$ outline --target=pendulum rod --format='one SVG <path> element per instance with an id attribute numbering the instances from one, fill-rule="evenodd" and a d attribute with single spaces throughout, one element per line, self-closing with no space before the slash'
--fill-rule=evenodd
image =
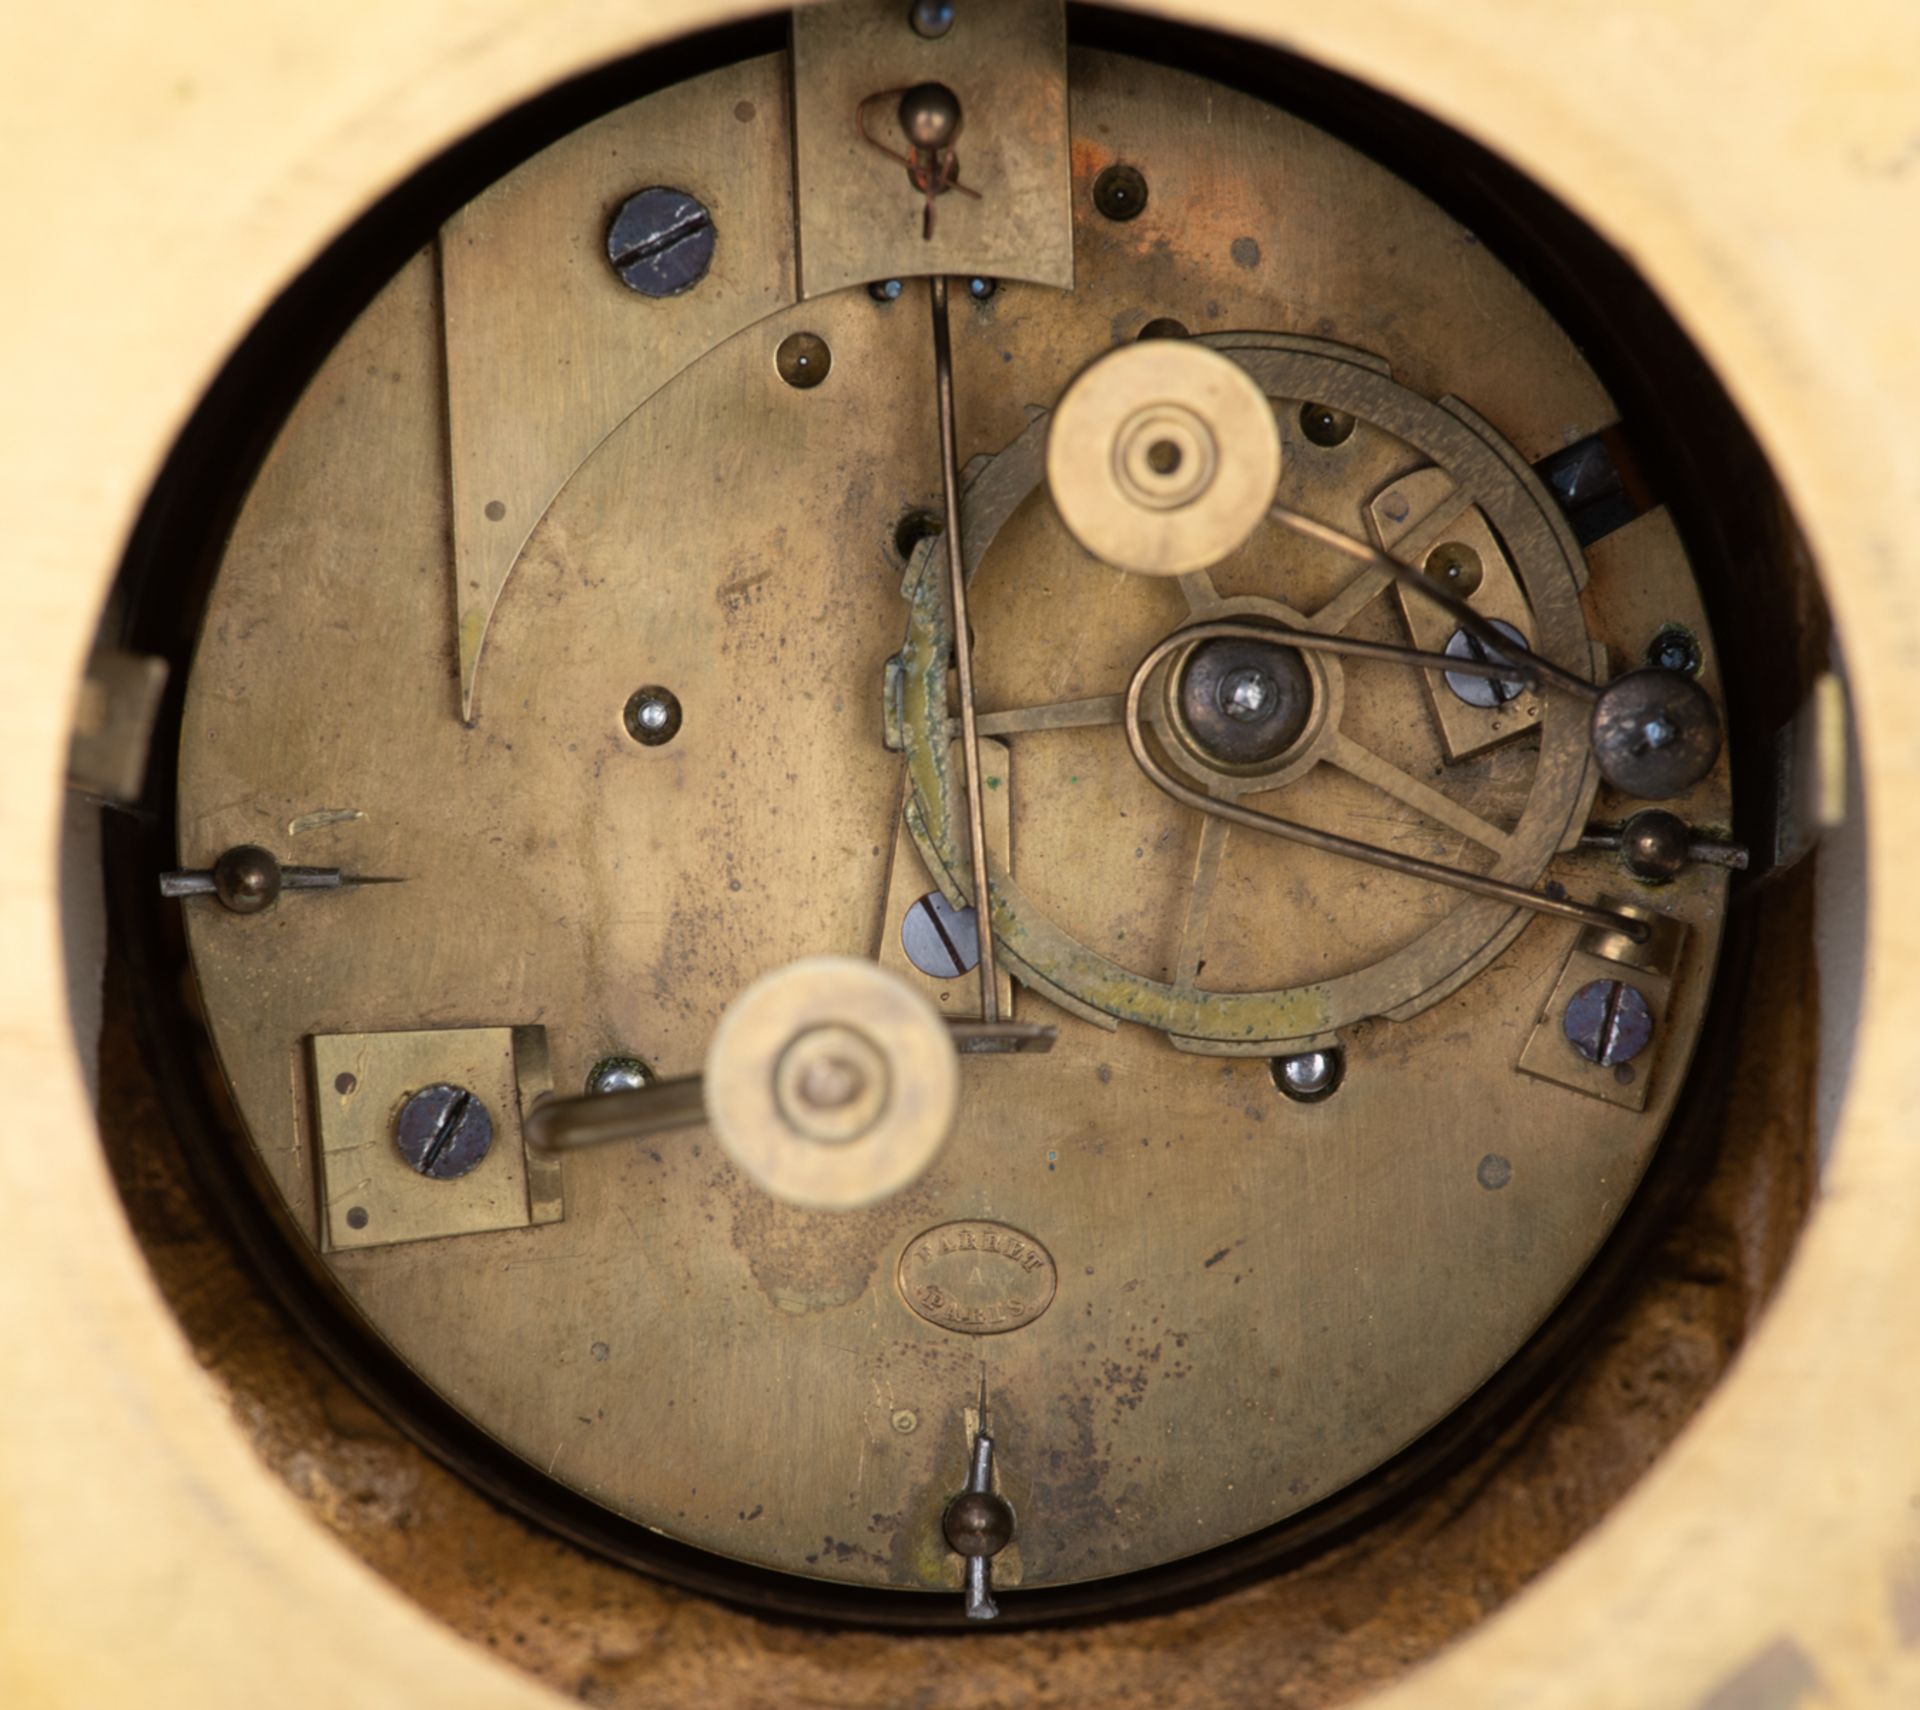
<path id="1" fill-rule="evenodd" d="M 929 282 L 945 517 L 945 542 L 949 576 L 949 602 L 959 700 L 961 744 L 963 749 L 973 901 L 977 918 L 981 1016 L 988 1024 L 998 1021 L 997 986 L 987 862 L 982 779 L 960 513 L 959 476 L 948 303 L 948 279 L 936 274 Z"/>

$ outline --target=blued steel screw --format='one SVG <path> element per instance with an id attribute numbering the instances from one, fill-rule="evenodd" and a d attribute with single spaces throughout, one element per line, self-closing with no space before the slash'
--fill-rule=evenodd
<path id="1" fill-rule="evenodd" d="M 1650 1044 L 1654 1023 L 1649 1005 L 1638 988 L 1617 979 L 1602 979 L 1581 987 L 1568 1003 L 1562 1026 L 1569 1044 L 1582 1058 L 1608 1068 L 1629 1062 Z"/>
<path id="2" fill-rule="evenodd" d="M 493 1123 L 484 1102 L 466 1088 L 448 1083 L 435 1083 L 412 1094 L 403 1105 L 395 1125 L 395 1142 L 403 1157 L 416 1172 L 435 1180 L 451 1180 L 465 1175 L 482 1163 L 492 1145 Z"/>
<path id="3" fill-rule="evenodd" d="M 709 270 L 715 246 L 715 232 L 708 208 L 691 193 L 666 187 L 650 187 L 627 198 L 608 228 L 606 247 L 609 261 L 620 280 L 637 293 L 656 299 L 679 294 L 696 286 Z"/>
<path id="4" fill-rule="evenodd" d="M 1484 709 L 1496 708 L 1518 697 L 1524 687 L 1520 682 L 1506 679 L 1492 679 L 1449 672 L 1444 675 L 1445 684 L 1457 698 L 1468 705 Z M 1480 663 L 1500 663 L 1478 636 L 1463 628 L 1456 630 L 1443 651 L 1451 657 L 1468 659 Z M 1515 627 L 1497 619 L 1490 620 L 1497 631 L 1518 645 L 1524 647 L 1524 638 Z"/>
<path id="5" fill-rule="evenodd" d="M 984 276 L 969 277 L 967 288 L 970 297 L 977 302 L 989 301 L 997 292 L 999 288 L 998 281 Z"/>
<path id="6" fill-rule="evenodd" d="M 895 278 L 871 283 L 868 287 L 869 295 L 875 302 L 890 303 L 897 301 L 903 293 L 904 288 L 902 279 Z"/>
<path id="7" fill-rule="evenodd" d="M 920 972 L 936 979 L 956 979 L 976 968 L 979 958 L 977 915 L 972 907 L 955 909 L 940 892 L 932 892 L 913 903 L 906 912 L 901 926 L 902 947 L 909 960 Z"/>

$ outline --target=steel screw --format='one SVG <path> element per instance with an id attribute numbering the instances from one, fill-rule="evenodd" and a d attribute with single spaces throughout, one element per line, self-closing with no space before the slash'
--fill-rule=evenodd
<path id="1" fill-rule="evenodd" d="M 915 969 L 934 979 L 956 979 L 972 971 L 979 962 L 979 941 L 977 915 L 972 906 L 955 909 L 940 892 L 931 892 L 910 906 L 903 919 L 901 932 L 902 948 Z"/>
<path id="2" fill-rule="evenodd" d="M 1565 1011 L 1562 1028 L 1569 1043 L 1583 1058 L 1606 1068 L 1629 1062 L 1650 1044 L 1654 1025 L 1651 1010 L 1643 994 L 1635 987 L 1620 980 L 1606 979 L 1589 983 L 1574 994 Z"/>
<path id="3" fill-rule="evenodd" d="M 955 7 L 951 0 L 914 0 L 909 13 L 910 23 L 916 34 L 926 39 L 939 39 L 949 32 L 955 20 Z"/>
<path id="4" fill-rule="evenodd" d="M 1654 668 L 1692 676 L 1700 671 L 1702 659 L 1699 643 L 1691 631 L 1678 624 L 1667 624 L 1656 633 L 1647 650 L 1647 663 Z"/>
<path id="5" fill-rule="evenodd" d="M 638 1057 L 617 1055 L 603 1058 L 594 1064 L 587 1077 L 586 1092 L 593 1095 L 640 1090 L 656 1083 L 658 1077 L 648 1064 Z"/>
<path id="6" fill-rule="evenodd" d="M 1278 694 L 1278 689 L 1271 675 L 1257 667 L 1247 666 L 1231 672 L 1222 680 L 1218 696 L 1221 709 L 1228 717 L 1243 721 L 1257 721 L 1267 714 Z"/>
<path id="7" fill-rule="evenodd" d="M 1144 211 L 1148 198 L 1148 185 L 1138 168 L 1117 162 L 1104 169 L 1095 180 L 1092 196 L 1096 209 L 1108 220 L 1123 223 L 1132 220 Z"/>
<path id="8" fill-rule="evenodd" d="M 395 1127 L 395 1142 L 402 1156 L 417 1173 L 435 1180 L 450 1180 L 466 1175 L 482 1162 L 490 1150 L 493 1137 L 493 1123 L 485 1104 L 466 1088 L 447 1083 L 436 1083 L 410 1095 L 401 1109 Z"/>
<path id="9" fill-rule="evenodd" d="M 1522 693 L 1524 685 L 1514 679 L 1492 679 L 1449 672 L 1442 678 L 1455 697 L 1469 706 L 1484 709 L 1497 708 L 1515 699 Z M 1450 657 L 1469 659 L 1481 663 L 1499 663 L 1478 636 L 1463 628 L 1456 630 L 1443 650 Z M 1525 639 L 1515 627 L 1501 620 L 1491 619 L 1492 628 L 1519 647 L 1525 648 Z"/>
<path id="10" fill-rule="evenodd" d="M 902 280 L 896 278 L 871 283 L 868 287 L 869 296 L 875 301 L 881 303 L 891 303 L 896 301 L 902 296 L 904 288 Z"/>
<path id="11" fill-rule="evenodd" d="M 998 282 L 992 278 L 977 276 L 969 278 L 967 288 L 970 297 L 977 302 L 986 302 L 994 296 L 999 288 Z"/>
<path id="12" fill-rule="evenodd" d="M 669 742 L 681 727 L 683 715 L 680 704 L 671 691 L 656 685 L 649 685 L 636 690 L 626 703 L 623 715 L 625 725 L 631 737 L 642 745 L 655 746 Z"/>
<path id="13" fill-rule="evenodd" d="M 1271 1060 L 1271 1071 L 1276 1085 L 1283 1094 L 1297 1102 L 1318 1102 L 1330 1096 L 1338 1088 L 1343 1072 L 1343 1056 L 1336 1048 L 1314 1050 Z"/>
<path id="14" fill-rule="evenodd" d="M 628 197 L 609 226 L 606 243 L 608 260 L 623 283 L 641 295 L 660 299 L 692 289 L 707 273 L 714 252 L 715 232 L 708 208 L 689 192 L 665 187 L 650 187 Z"/>

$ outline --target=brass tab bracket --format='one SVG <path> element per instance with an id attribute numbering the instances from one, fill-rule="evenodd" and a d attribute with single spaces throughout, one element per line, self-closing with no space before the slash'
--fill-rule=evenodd
<path id="1" fill-rule="evenodd" d="M 984 276 L 1070 289 L 1073 278 L 1065 16 L 1061 0 L 972 0 L 945 33 L 932 39 L 916 33 L 903 0 L 841 0 L 795 10 L 792 29 L 794 180 L 800 298 L 811 299 L 855 285 L 919 275 Z M 889 102 L 876 97 L 935 82 L 954 92 L 966 117 L 957 145 L 963 195 L 940 195 L 937 220 L 926 229 L 927 196 L 914 190 L 900 164 L 913 153 Z"/>
<path id="2" fill-rule="evenodd" d="M 1623 933 L 1596 927 L 1583 930 L 1516 1062 L 1517 1071 L 1634 1111 L 1644 1109 L 1662 1048 L 1672 984 L 1686 930 L 1685 923 L 1635 902 L 1603 898 L 1602 905 L 1621 915 L 1645 921 L 1653 931 L 1643 943 Z"/>
<path id="3" fill-rule="evenodd" d="M 320 1232 L 324 1249 L 338 1251 L 558 1222 L 565 1216 L 560 1161 L 533 1154 L 522 1136 L 522 1113 L 552 1089 L 545 1028 L 530 1026 L 317 1035 L 306 1040 L 321 1185 Z M 488 1138 L 480 1157 L 457 1174 L 435 1175 L 409 1159 L 398 1138 L 402 1114 L 417 1095 L 435 1087 L 468 1094 L 474 1121 L 487 1124 Z"/>

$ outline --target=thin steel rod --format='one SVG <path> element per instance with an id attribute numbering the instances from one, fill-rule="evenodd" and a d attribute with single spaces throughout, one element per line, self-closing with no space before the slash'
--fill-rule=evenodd
<path id="1" fill-rule="evenodd" d="M 701 1074 L 666 1079 L 632 1090 L 542 1100 L 525 1116 L 524 1133 L 528 1148 L 544 1156 L 562 1155 L 698 1125 L 707 1119 Z M 1058 1029 L 1045 1024 L 956 1019 L 946 1021 L 957 1052 L 964 1054 L 1007 1054 L 1051 1051 Z"/>
<path id="2" fill-rule="evenodd" d="M 1219 638 L 1265 641 L 1304 651 L 1316 651 L 1406 665 L 1498 681 L 1538 682 L 1533 664 L 1475 660 L 1401 646 L 1327 634 L 1274 621 L 1258 623 L 1224 621 L 1190 626 L 1178 634 L 1196 641 Z"/>
<path id="3" fill-rule="evenodd" d="M 1054 1025 L 1011 1021 L 984 1022 L 960 1018 L 948 1018 L 948 1028 L 957 1052 L 964 1055 L 1050 1053 L 1057 1038 L 1058 1029 Z"/>
<path id="4" fill-rule="evenodd" d="M 1134 673 L 1127 692 L 1125 727 L 1129 746 L 1138 765 L 1158 788 L 1185 805 L 1235 824 L 1321 850 L 1514 905 L 1626 934 L 1634 942 L 1646 942 L 1651 930 L 1645 923 L 1603 909 L 1549 897 L 1522 887 L 1386 849 L 1210 797 L 1181 783 L 1159 765 L 1148 750 L 1139 707 L 1149 675 L 1164 659 L 1194 638 L 1216 629 L 1235 627 L 1204 625 L 1172 635 L 1148 653 Z"/>
<path id="5" fill-rule="evenodd" d="M 564 1154 L 699 1124 L 706 1119 L 702 1076 L 696 1075 L 663 1080 L 638 1089 L 545 1100 L 528 1112 L 523 1129 L 528 1147 L 546 1156 Z"/>
<path id="6" fill-rule="evenodd" d="M 943 274 L 929 280 L 949 578 L 949 598 L 960 712 L 974 904 L 977 916 L 981 1018 L 991 1024 L 999 1019 L 986 846 L 982 778 L 960 513 L 960 489 L 948 306 L 948 280 Z"/>
<path id="7" fill-rule="evenodd" d="M 1528 665 L 1539 682 L 1548 683 L 1588 701 L 1597 700 L 1600 688 L 1500 633 L 1493 625 L 1464 600 L 1440 586 L 1418 569 L 1362 540 L 1275 501 L 1268 515 L 1293 531 L 1387 573 L 1448 613 L 1502 663 Z"/>
<path id="8" fill-rule="evenodd" d="M 1750 863 L 1750 850 L 1744 845 L 1711 839 L 1693 839 L 1686 845 L 1686 857 L 1689 861 L 1721 867 L 1733 871 L 1746 871 Z M 1580 839 L 1579 848 L 1598 851 L 1617 852 L 1623 845 L 1624 826 L 1589 826 Z"/>

